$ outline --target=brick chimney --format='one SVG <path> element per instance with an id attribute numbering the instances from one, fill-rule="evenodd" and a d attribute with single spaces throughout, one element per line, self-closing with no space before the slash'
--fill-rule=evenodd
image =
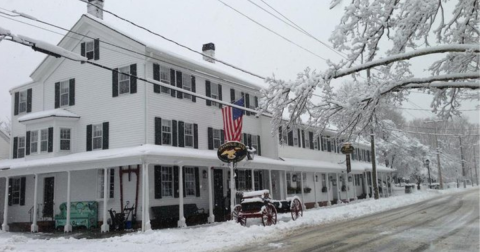
<path id="1" fill-rule="evenodd" d="M 202 46 L 202 51 L 204 55 L 210 56 L 210 57 L 203 56 L 203 59 L 206 61 L 213 63 L 215 63 L 215 60 L 213 59 L 215 56 L 215 47 L 214 43 L 207 43 Z"/>
<path id="2" fill-rule="evenodd" d="M 103 20 L 103 12 L 104 0 L 88 0 L 87 9 L 87 13 L 92 15 L 98 18 Z"/>

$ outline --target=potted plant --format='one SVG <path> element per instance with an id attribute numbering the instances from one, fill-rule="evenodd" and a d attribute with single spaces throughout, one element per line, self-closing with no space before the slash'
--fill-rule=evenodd
<path id="1" fill-rule="evenodd" d="M 325 193 L 327 192 L 327 187 L 325 186 L 322 187 L 322 192 Z"/>
<path id="2" fill-rule="evenodd" d="M 312 189 L 309 187 L 304 187 L 304 193 L 310 193 Z"/>
<path id="3" fill-rule="evenodd" d="M 347 191 L 346 190 L 346 185 L 342 185 L 341 190 L 343 192 Z"/>

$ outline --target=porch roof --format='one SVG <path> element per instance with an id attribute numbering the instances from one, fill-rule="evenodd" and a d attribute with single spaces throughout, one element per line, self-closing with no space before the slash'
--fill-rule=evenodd
<path id="1" fill-rule="evenodd" d="M 133 165 L 145 163 L 154 164 L 217 167 L 229 167 L 219 160 L 215 151 L 146 144 L 141 146 L 84 152 L 68 155 L 56 157 L 29 160 L 24 158 L 3 160 L 0 161 L 0 177 L 24 175 L 30 174 L 82 170 L 110 167 Z M 254 160 L 248 161 L 243 161 L 237 164 L 237 168 L 257 169 L 311 171 L 328 172 L 338 172 L 345 169 L 344 166 L 334 163 L 314 160 L 292 159 L 279 160 L 260 156 L 256 156 Z M 369 164 L 358 164 L 353 161 L 352 170 L 358 173 L 365 171 Z M 392 171 L 391 169 L 379 167 L 379 172 Z"/>
<path id="2" fill-rule="evenodd" d="M 19 118 L 18 119 L 19 122 L 23 122 L 40 119 L 51 117 L 73 118 L 77 119 L 81 117 L 67 110 L 63 109 L 54 109 L 52 110 L 40 111 L 38 112 L 30 113 Z"/>

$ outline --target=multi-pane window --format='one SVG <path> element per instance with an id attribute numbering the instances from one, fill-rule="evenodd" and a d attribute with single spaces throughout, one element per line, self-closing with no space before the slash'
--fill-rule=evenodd
<path id="1" fill-rule="evenodd" d="M 219 99 L 219 94 L 218 85 L 212 83 L 211 86 L 211 98 L 215 99 Z M 213 101 L 212 100 L 211 105 L 214 106 L 219 105 L 215 102 Z"/>
<path id="2" fill-rule="evenodd" d="M 314 149 L 317 149 L 318 151 L 319 147 L 319 146 L 317 138 L 315 138 L 313 142 L 314 146 Z"/>
<path id="3" fill-rule="evenodd" d="M 310 137 L 308 132 L 305 132 L 305 146 L 307 149 L 310 148 L 310 141 L 309 137 Z"/>
<path id="4" fill-rule="evenodd" d="M 247 189 L 246 186 L 246 177 L 245 170 L 237 170 L 237 178 L 238 186 L 237 190 L 238 190 L 242 191 Z"/>
<path id="5" fill-rule="evenodd" d="M 281 144 L 288 144 L 288 135 L 286 131 L 283 131 L 282 134 L 283 143 Z"/>
<path id="6" fill-rule="evenodd" d="M 104 198 L 105 186 L 104 188 L 105 178 L 104 169 L 98 169 L 97 172 L 97 197 L 98 199 L 102 199 Z M 108 192 L 107 190 L 108 196 L 108 198 L 114 198 L 114 169 L 108 169 L 107 174 L 107 179 L 108 179 L 107 184 Z"/>
<path id="7" fill-rule="evenodd" d="M 221 130 L 215 129 L 213 129 L 213 147 L 216 148 L 220 147 L 221 143 L 222 145 L 221 138 Z"/>
<path id="8" fill-rule="evenodd" d="M 11 188 L 11 195 L 12 203 L 13 205 L 17 205 L 20 204 L 21 190 L 21 178 L 14 178 L 12 179 L 11 180 L 12 183 Z"/>
<path id="9" fill-rule="evenodd" d="M 25 137 L 18 137 L 18 141 L 17 156 L 19 158 L 23 158 L 25 155 L 25 146 L 26 142 L 25 141 Z"/>
<path id="10" fill-rule="evenodd" d="M 327 145 L 328 138 L 325 136 L 320 137 L 322 138 L 322 150 L 323 150 L 327 151 L 327 147 L 328 143 Z"/>
<path id="11" fill-rule="evenodd" d="M 170 84 L 170 69 L 164 66 L 161 65 L 159 66 L 160 70 L 160 81 L 167 84 Z M 170 93 L 170 89 L 166 87 L 162 86 L 161 87 L 161 92 L 164 93 Z"/>
<path id="12" fill-rule="evenodd" d="M 94 57 L 94 41 L 90 41 L 85 43 L 85 54 L 88 60 L 89 59 L 93 59 Z"/>
<path id="13" fill-rule="evenodd" d="M 260 188 L 260 171 L 256 172 L 255 171 L 254 182 L 254 188 L 251 189 L 255 190 L 260 190 L 263 188 Z"/>
<path id="14" fill-rule="evenodd" d="M 163 120 L 162 118 L 162 133 L 161 131 L 162 137 L 162 144 L 167 145 L 171 145 L 172 143 L 172 122 L 169 120 Z"/>
<path id="15" fill-rule="evenodd" d="M 194 140 L 193 131 L 193 124 L 187 123 L 185 123 L 184 126 L 184 131 L 185 143 L 185 147 L 193 147 L 193 138 Z"/>
<path id="16" fill-rule="evenodd" d="M 161 185 L 162 197 L 172 197 L 174 196 L 173 191 L 173 167 L 168 167 L 162 166 L 161 169 Z"/>
<path id="17" fill-rule="evenodd" d="M 195 171 L 196 170 L 192 167 L 185 167 L 185 187 L 186 193 L 185 191 L 186 196 L 196 196 Z"/>
<path id="18" fill-rule="evenodd" d="M 299 141 L 298 130 L 293 130 L 293 142 L 294 146 L 299 146 Z"/>
<path id="19" fill-rule="evenodd" d="M 30 152 L 33 154 L 38 152 L 38 131 L 31 131 L 30 134 Z"/>
<path id="20" fill-rule="evenodd" d="M 96 124 L 98 125 L 93 125 L 93 130 L 92 145 L 92 149 L 102 149 L 103 145 L 103 125 L 101 124 Z"/>
<path id="21" fill-rule="evenodd" d="M 60 130 L 60 150 L 70 150 L 71 131 L 70 129 L 62 128 Z"/>
<path id="22" fill-rule="evenodd" d="M 27 111 L 27 91 L 25 90 L 26 91 L 19 92 L 19 113 L 22 113 Z"/>
<path id="23" fill-rule="evenodd" d="M 119 83 L 118 81 L 119 87 L 118 85 L 119 90 L 119 94 L 123 94 L 131 92 L 130 91 L 130 76 L 126 74 L 130 74 L 130 66 L 126 66 L 118 69 L 118 75 Z"/>
<path id="24" fill-rule="evenodd" d="M 188 91 L 192 91 L 192 79 L 191 75 L 183 74 L 182 77 L 182 85 L 183 89 Z M 183 98 L 187 99 L 191 99 L 192 96 L 190 94 L 184 93 L 183 94 Z"/>
<path id="25" fill-rule="evenodd" d="M 69 104 L 69 80 L 64 81 L 60 82 L 60 106 L 68 106 Z"/>
<path id="26" fill-rule="evenodd" d="M 255 149 L 257 154 L 259 153 L 258 150 L 259 152 L 258 147 L 258 140 L 257 136 L 251 136 L 251 147 Z"/>
<path id="27" fill-rule="evenodd" d="M 40 138 L 40 151 L 43 152 L 47 152 L 48 150 L 48 129 L 42 129 L 40 132 L 41 137 Z"/>

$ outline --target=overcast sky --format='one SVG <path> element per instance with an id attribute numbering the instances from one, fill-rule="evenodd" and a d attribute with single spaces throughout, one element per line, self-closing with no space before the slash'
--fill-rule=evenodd
<path id="1" fill-rule="evenodd" d="M 216 54 L 218 58 L 263 76 L 274 76 L 285 79 L 295 79 L 297 73 L 308 67 L 315 69 L 324 70 L 327 66 L 323 60 L 282 39 L 225 6 L 217 0 L 158 0 L 144 1 L 122 0 L 105 0 L 105 8 L 180 43 L 199 50 L 204 43 L 214 42 L 216 46 Z M 30 75 L 45 56 L 27 47 L 3 40 L 0 44 L 0 121 L 11 116 L 10 99 L 9 90 L 13 87 L 30 81 Z M 269 4 L 307 31 L 322 41 L 329 44 L 328 39 L 343 13 L 343 5 L 331 10 L 327 0 L 278 1 L 264 0 Z M 77 0 L 0 0 L 0 8 L 19 11 L 33 16 L 41 20 L 70 29 L 87 9 L 86 4 Z M 266 26 L 316 54 L 335 62 L 341 60 L 339 56 L 320 43 L 294 30 L 247 1 L 223 0 L 228 4 Z M 15 33 L 57 44 L 63 36 L 7 19 L 0 13 L 0 27 L 8 29 Z M 428 109 L 432 98 L 428 95 L 415 93 L 411 97 L 411 101 L 404 104 L 405 108 Z M 127 28 L 130 33 L 140 35 L 145 32 L 124 23 L 105 12 L 104 19 L 109 22 Z M 435 116 L 428 111 L 410 110 L 401 110 L 408 120 L 416 118 Z M 479 110 L 463 113 L 471 122 L 479 123 Z M 64 34 L 63 31 L 21 18 L 13 19 L 42 27 Z M 475 103 L 464 104 L 463 109 L 475 109 Z M 201 56 L 185 51 L 181 54 L 196 58 Z M 422 74 L 424 65 L 420 63 L 415 71 Z M 254 0 L 254 2 L 267 8 L 260 0 Z M 159 38 L 159 47 L 166 42 Z"/>

